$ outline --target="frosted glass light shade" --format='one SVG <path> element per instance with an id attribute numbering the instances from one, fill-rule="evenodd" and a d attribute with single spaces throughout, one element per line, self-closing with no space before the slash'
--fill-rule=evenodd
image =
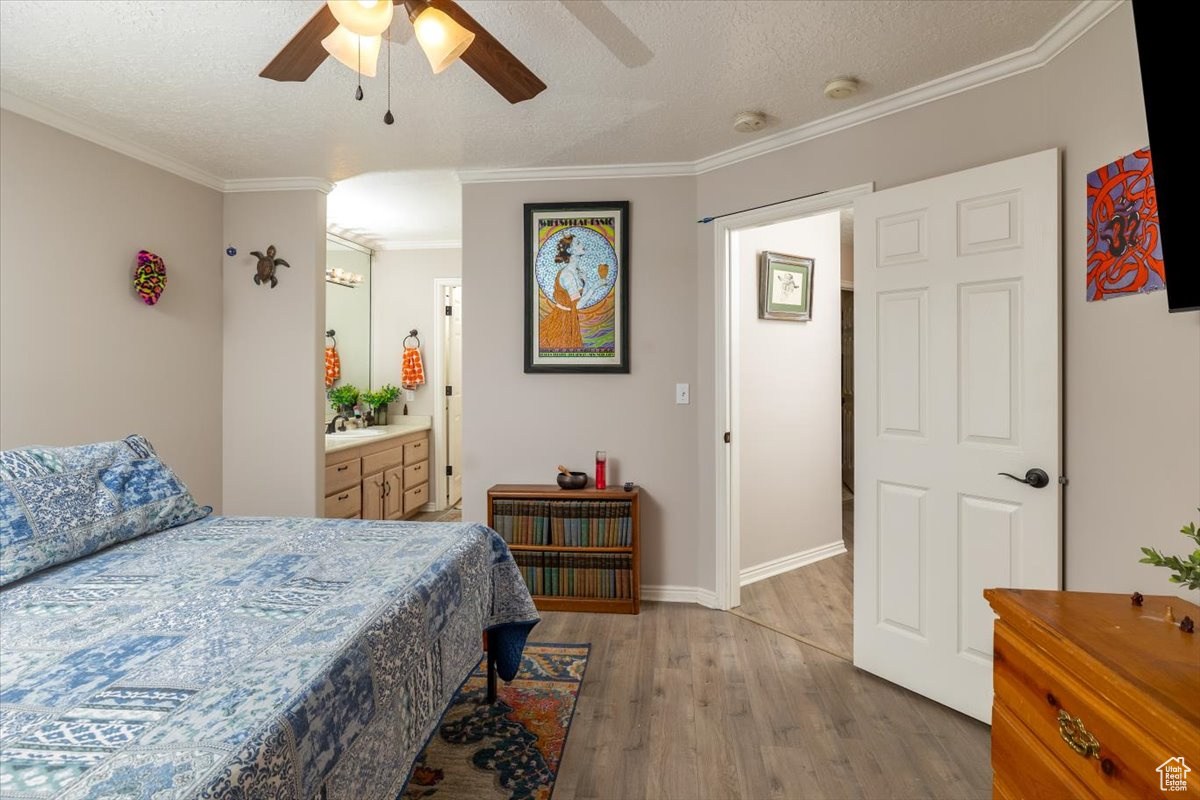
<path id="1" fill-rule="evenodd" d="M 322 40 L 322 46 L 334 58 L 354 71 L 359 72 L 359 49 L 361 40 L 361 75 L 368 77 L 375 77 L 378 57 L 382 41 L 382 36 L 357 36 L 346 28 L 340 25 L 328 36 Z"/>
<path id="2" fill-rule="evenodd" d="M 434 74 L 440 73 L 461 56 L 474 40 L 475 34 L 465 29 L 445 13 L 429 6 L 419 14 L 413 22 L 415 36 L 430 63 Z"/>
<path id="3" fill-rule="evenodd" d="M 327 0 L 327 4 L 338 23 L 352 33 L 361 36 L 372 36 L 381 35 L 390 25 L 393 15 L 393 3 L 389 0 Z"/>

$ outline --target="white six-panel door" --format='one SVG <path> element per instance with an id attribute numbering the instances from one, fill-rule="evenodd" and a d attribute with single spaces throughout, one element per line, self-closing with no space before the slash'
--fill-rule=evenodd
<path id="1" fill-rule="evenodd" d="M 1058 588 L 1060 580 L 1060 308 L 1058 151 L 1052 150 L 875 193 L 855 202 L 855 465 L 854 664 L 981 720 L 990 721 L 993 616 L 981 592 L 987 587 Z M 1004 471 L 1023 478 L 1031 467 L 1046 471 L 1050 484 L 1038 489 L 997 474 Z"/>

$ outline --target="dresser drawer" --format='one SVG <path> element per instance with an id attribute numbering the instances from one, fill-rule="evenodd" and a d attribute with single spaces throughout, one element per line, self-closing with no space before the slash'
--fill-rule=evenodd
<path id="1" fill-rule="evenodd" d="M 429 449 L 428 438 L 427 437 L 409 443 L 404 445 L 404 456 L 403 463 L 407 466 L 427 459 Z"/>
<path id="2" fill-rule="evenodd" d="M 343 462 L 325 467 L 325 491 L 328 495 L 361 483 L 361 459 L 354 458 Z"/>
<path id="3" fill-rule="evenodd" d="M 995 627 L 994 687 L 997 706 L 1002 706 L 1026 728 L 1044 750 L 1050 754 L 1097 797 L 1114 798 L 1154 796 L 1159 793 L 1158 766 L 1178 753 L 1172 752 L 1145 730 L 1131 721 L 1101 695 L 1068 673 L 1061 665 L 1030 645 L 1000 620 Z M 1085 755 L 1076 752 L 1064 738 L 1071 737 L 1079 747 L 1093 740 L 1097 745 Z"/>
<path id="4" fill-rule="evenodd" d="M 429 480 L 429 461 L 424 461 L 404 468 L 404 485 L 405 491 Z"/>
<path id="5" fill-rule="evenodd" d="M 998 698 L 993 708 L 991 738 L 994 781 L 993 798 L 1012 800 L 1047 800 L 1054 798 L 1085 800 L 1096 797 L 1034 738 L 1023 724 L 1014 718 Z"/>
<path id="6" fill-rule="evenodd" d="M 361 513 L 361 486 L 355 486 L 333 494 L 328 495 L 325 499 L 325 518 L 351 518 Z"/>
<path id="7" fill-rule="evenodd" d="M 407 446 L 399 446 L 362 457 L 362 475 L 370 475 L 404 462 Z"/>
<path id="8" fill-rule="evenodd" d="M 404 492 L 404 508 L 403 513 L 406 515 L 424 505 L 428 500 L 428 483 L 425 483 Z"/>

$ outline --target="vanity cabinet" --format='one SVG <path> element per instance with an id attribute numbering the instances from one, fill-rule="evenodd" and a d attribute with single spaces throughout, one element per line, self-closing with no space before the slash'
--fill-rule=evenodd
<path id="1" fill-rule="evenodd" d="M 339 450 L 326 455 L 325 516 L 332 518 L 358 518 L 376 520 L 400 520 L 416 514 L 430 499 L 429 431 L 419 431 Z"/>

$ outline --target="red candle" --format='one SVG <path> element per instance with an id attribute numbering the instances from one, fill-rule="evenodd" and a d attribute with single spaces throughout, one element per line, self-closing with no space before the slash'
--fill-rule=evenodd
<path id="1" fill-rule="evenodd" d="M 606 489 L 606 469 L 607 457 L 605 451 L 596 451 L 595 476 L 595 484 L 597 489 Z"/>

